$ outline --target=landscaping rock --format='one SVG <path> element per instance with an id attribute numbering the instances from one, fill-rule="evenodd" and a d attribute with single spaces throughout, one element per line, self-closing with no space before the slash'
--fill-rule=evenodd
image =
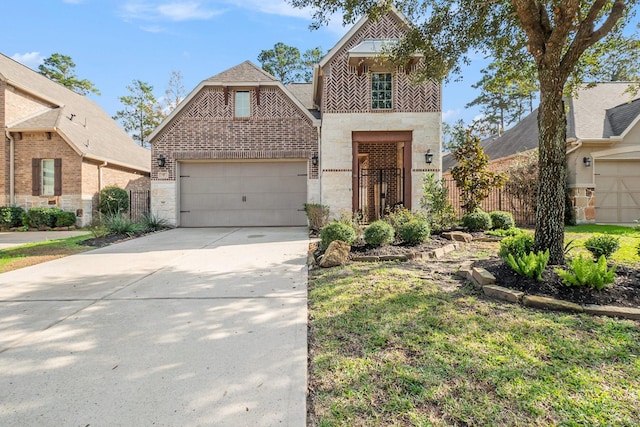
<path id="1" fill-rule="evenodd" d="M 326 268 L 344 265 L 349 261 L 349 255 L 351 248 L 350 244 L 337 240 L 330 243 L 323 256 L 320 262 L 320 267 Z"/>
<path id="2" fill-rule="evenodd" d="M 524 295 L 524 292 L 512 290 L 510 289 L 495 285 L 487 285 L 483 286 L 483 290 L 484 294 L 490 297 L 506 301 L 515 303 L 519 303 L 522 299 Z"/>
<path id="3" fill-rule="evenodd" d="M 473 237 L 471 234 L 457 231 L 452 231 L 454 232 L 446 232 L 442 233 L 442 237 L 447 239 L 449 240 L 461 242 L 469 243 L 473 241 Z"/>
<path id="4" fill-rule="evenodd" d="M 584 308 L 586 313 L 594 315 L 603 315 L 611 317 L 616 317 L 635 320 L 640 320 L 640 308 L 624 307 L 613 306 L 593 305 L 586 305 Z"/>
<path id="5" fill-rule="evenodd" d="M 494 276 L 483 268 L 473 268 L 472 273 L 472 279 L 478 286 L 482 287 L 488 285 L 494 284 L 496 280 Z"/>
<path id="6" fill-rule="evenodd" d="M 473 266 L 472 268 L 473 262 L 471 261 L 466 261 L 464 262 L 463 262 L 456 274 L 461 277 L 468 280 L 472 280 L 473 270 Z"/>
<path id="7" fill-rule="evenodd" d="M 572 312 L 582 312 L 584 311 L 583 307 L 577 304 L 561 300 L 546 297 L 536 296 L 524 296 L 523 299 L 523 305 L 529 307 L 545 309 L 552 310 Z"/>
<path id="8" fill-rule="evenodd" d="M 378 256 L 355 256 L 351 259 L 354 261 L 359 262 L 375 262 L 380 261 L 380 257 Z"/>

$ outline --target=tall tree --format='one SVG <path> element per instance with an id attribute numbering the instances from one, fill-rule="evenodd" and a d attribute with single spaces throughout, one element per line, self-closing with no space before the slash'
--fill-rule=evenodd
<path id="1" fill-rule="evenodd" d="M 75 74 L 75 64 L 70 56 L 54 53 L 50 57 L 45 59 L 43 63 L 38 68 L 39 73 L 79 94 L 86 95 L 89 93 L 100 95 L 100 91 L 95 86 L 92 82 L 86 79 L 79 79 Z"/>
<path id="2" fill-rule="evenodd" d="M 124 109 L 117 112 L 113 117 L 114 120 L 120 121 L 125 131 L 130 134 L 132 138 L 144 147 L 149 147 L 148 137 L 153 130 L 157 127 L 165 116 L 159 103 L 153 93 L 153 87 L 147 83 L 140 80 L 134 80 L 132 85 L 126 87 L 130 94 L 119 97 L 120 102 L 124 105 Z"/>
<path id="3" fill-rule="evenodd" d="M 302 55 L 301 61 L 300 63 L 301 73 L 299 73 L 297 77 L 297 81 L 309 83 L 313 81 L 313 72 L 315 65 L 320 62 L 324 55 L 322 48 L 318 46 L 314 48 L 306 50 Z"/>
<path id="4" fill-rule="evenodd" d="M 419 75 L 423 78 L 443 79 L 450 73 L 460 74 L 462 65 L 468 62 L 468 53 L 476 50 L 504 60 L 512 69 L 518 66 L 510 62 L 510 58 L 521 58 L 525 53 L 534 62 L 540 89 L 540 101 L 538 117 L 539 131 L 539 179 L 538 206 L 536 217 L 535 245 L 537 250 L 549 249 L 551 264 L 564 264 L 563 248 L 566 180 L 566 121 L 563 97 L 566 89 L 574 89 L 582 82 L 585 72 L 580 60 L 588 49 L 611 35 L 622 36 L 622 29 L 633 13 L 637 0 L 493 0 L 489 1 L 455 0 L 288 0 L 295 7 L 313 7 L 315 28 L 327 23 L 332 14 L 343 11 L 344 22 L 353 22 L 357 17 L 367 14 L 374 19 L 383 15 L 394 5 L 405 12 L 416 24 L 395 49 L 394 56 L 398 61 L 405 60 L 416 51 L 423 52 L 425 60 Z M 588 54 L 598 55 L 592 49 Z"/>
<path id="5" fill-rule="evenodd" d="M 171 73 L 167 88 L 165 91 L 165 114 L 170 114 L 186 96 L 186 90 L 183 81 L 183 77 L 180 71 L 175 71 L 174 69 Z"/>
<path id="6" fill-rule="evenodd" d="M 258 56 L 258 60 L 261 64 L 263 69 L 277 78 L 284 84 L 288 84 L 296 80 L 296 73 L 300 68 L 301 57 L 299 49 L 295 47 L 289 46 L 281 42 L 277 42 L 272 49 L 266 50 L 262 50 Z"/>

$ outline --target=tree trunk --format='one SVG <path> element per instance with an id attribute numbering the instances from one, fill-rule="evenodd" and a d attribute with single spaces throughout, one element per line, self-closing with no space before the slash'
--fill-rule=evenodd
<path id="1" fill-rule="evenodd" d="M 549 264 L 554 265 L 564 265 L 564 229 L 566 182 L 566 121 L 562 93 L 563 85 L 557 71 L 539 70 L 541 99 L 538 112 L 539 138 L 539 160 L 538 195 L 536 216 L 535 243 L 536 251 L 548 249 L 550 254 Z"/>

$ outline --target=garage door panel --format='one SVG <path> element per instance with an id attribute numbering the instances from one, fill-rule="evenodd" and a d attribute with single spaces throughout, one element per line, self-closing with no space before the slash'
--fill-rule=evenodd
<path id="1" fill-rule="evenodd" d="M 306 162 L 213 162 L 209 163 L 181 163 L 180 199 L 181 227 L 226 226 L 255 226 L 306 225 L 306 216 L 303 210 L 307 192 Z"/>
<path id="2" fill-rule="evenodd" d="M 596 202 L 596 221 L 604 223 L 631 223 L 640 217 L 640 161 L 617 161 L 597 160 L 595 164 Z"/>

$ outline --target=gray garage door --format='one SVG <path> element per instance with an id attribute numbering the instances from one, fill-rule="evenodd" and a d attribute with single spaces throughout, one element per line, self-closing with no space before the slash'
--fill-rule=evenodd
<path id="1" fill-rule="evenodd" d="M 640 218 L 640 161 L 617 161 L 597 160 L 595 164 L 596 202 L 596 221 L 602 223 L 631 223 Z"/>
<path id="2" fill-rule="evenodd" d="M 307 179 L 306 172 L 306 162 L 214 162 L 210 163 L 180 163 L 180 226 L 185 227 L 239 226 L 299 226 L 308 224 L 303 209 L 306 199 Z"/>

